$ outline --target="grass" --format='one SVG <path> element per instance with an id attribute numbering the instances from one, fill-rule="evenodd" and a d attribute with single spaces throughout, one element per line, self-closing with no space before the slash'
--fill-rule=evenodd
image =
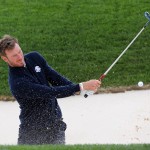
<path id="1" fill-rule="evenodd" d="M 0 35 L 9 34 L 18 38 L 23 51 L 27 53 L 35 50 L 41 53 L 52 67 L 65 76 L 74 82 L 79 82 L 88 80 L 94 78 L 99 78 L 125 48 L 129 43 L 141 29 L 148 20 L 144 17 L 144 12 L 149 10 L 149 0 L 90 0 L 12 0 L 1 0 L 0 11 Z M 110 72 L 103 82 L 103 87 L 120 86 L 125 86 L 136 85 L 138 81 L 142 80 L 146 84 L 150 84 L 150 66 L 149 68 L 150 53 L 149 49 L 150 45 L 149 41 L 150 37 L 150 27 L 147 27 L 140 36 Z M 146 144 L 142 144 L 138 145 L 134 144 L 135 145 L 82 145 L 50 146 L 0 146 L 0 150 L 12 150 L 55 149 L 59 149 L 68 150 L 72 149 L 99 150 L 97 149 L 106 150 L 146 150 L 150 149 L 150 145 Z M 7 81 L 8 75 L 8 66 L 0 59 L 0 95 L 11 95 Z"/>
<path id="2" fill-rule="evenodd" d="M 140 144 L 142 145 L 137 144 L 134 144 L 130 145 L 64 145 L 66 146 L 62 145 L 54 145 L 32 146 L 0 146 L 0 150 L 36 150 L 34 149 L 39 150 L 148 150 L 150 149 L 150 145 L 148 144 Z"/>
<path id="3" fill-rule="evenodd" d="M 78 83 L 79 82 L 99 78 L 119 55 L 145 24 L 147 20 L 144 16 L 144 12 L 149 10 L 149 1 L 135 0 L 79 0 L 40 0 L 36 1 L 30 0 L 17 0 L 17 2 L 14 0 L 1 0 L 0 11 L 0 35 L 9 34 L 18 38 L 23 51 L 27 53 L 35 50 L 41 53 L 53 68 L 74 82 Z M 124 55 L 109 73 L 107 77 L 103 81 L 103 87 L 120 86 L 136 85 L 141 79 L 145 84 L 149 84 L 150 80 L 150 71 L 149 67 L 150 53 L 149 49 L 150 27 L 147 27 L 135 42 Z M 1 82 L 0 87 L 0 95 L 11 95 L 9 89 L 7 81 L 8 75 L 8 68 L 6 64 L 0 60 L 0 78 Z"/>

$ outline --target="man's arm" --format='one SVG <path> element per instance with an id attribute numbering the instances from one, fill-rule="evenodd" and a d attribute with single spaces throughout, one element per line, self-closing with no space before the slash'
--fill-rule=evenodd
<path id="1" fill-rule="evenodd" d="M 80 91 L 80 89 L 79 84 L 73 84 L 62 86 L 57 86 L 55 87 L 51 86 L 49 87 L 45 85 L 42 85 L 31 82 L 27 80 L 18 80 L 18 82 L 17 80 L 13 89 L 12 88 L 12 93 L 17 96 L 19 97 L 23 97 L 29 99 L 29 98 L 34 99 L 38 98 L 42 100 L 43 98 L 43 100 L 48 98 L 57 97 L 55 98 L 60 97 L 65 97 L 73 95 L 74 93 Z"/>
<path id="2" fill-rule="evenodd" d="M 34 59 L 39 61 L 43 67 L 44 69 L 45 75 L 47 79 L 52 85 L 53 87 L 50 88 L 57 89 L 62 89 L 61 93 L 57 94 L 56 98 L 57 97 L 64 97 L 68 96 L 66 94 L 68 93 L 69 87 L 75 86 L 76 85 L 78 88 L 78 90 L 73 92 L 69 96 L 81 91 L 82 91 L 81 86 L 79 86 L 79 84 L 74 84 L 70 81 L 64 77 L 62 76 L 48 65 L 44 58 L 38 53 L 36 51 L 36 55 L 34 55 Z M 100 81 L 96 80 L 88 80 L 90 81 L 82 82 L 83 86 L 83 90 L 91 90 L 95 92 L 96 92 L 98 87 L 100 87 Z M 68 87 L 68 89 L 65 89 L 65 87 Z"/>
<path id="3" fill-rule="evenodd" d="M 61 75 L 56 71 L 52 68 L 46 63 L 45 68 L 45 73 L 48 81 L 54 86 L 61 86 L 73 84 L 72 82 L 63 76 Z"/>
<path id="4" fill-rule="evenodd" d="M 43 66 L 45 75 L 47 79 L 51 84 L 51 85 L 56 86 L 61 86 L 73 84 L 73 83 L 63 76 L 61 75 L 51 67 L 50 67 L 46 61 L 39 53 L 35 52 L 34 55 L 34 59 L 40 61 L 41 65 Z"/>

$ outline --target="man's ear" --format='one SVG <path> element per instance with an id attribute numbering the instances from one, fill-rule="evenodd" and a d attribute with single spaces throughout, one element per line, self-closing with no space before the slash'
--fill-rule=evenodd
<path id="1" fill-rule="evenodd" d="M 5 61 L 7 64 L 8 60 L 6 56 L 5 56 L 1 56 L 1 59 Z"/>

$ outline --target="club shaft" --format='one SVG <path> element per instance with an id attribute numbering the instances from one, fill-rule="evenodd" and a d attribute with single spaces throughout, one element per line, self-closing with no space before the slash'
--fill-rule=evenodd
<path id="1" fill-rule="evenodd" d="M 107 74 L 118 61 L 122 56 L 128 49 L 137 38 L 142 32 L 145 28 L 143 27 L 141 30 L 129 44 L 119 56 L 113 63 L 106 71 L 104 74 L 106 77 Z"/>
<path id="2" fill-rule="evenodd" d="M 118 61 L 122 56 L 128 49 L 137 38 L 143 31 L 148 25 L 150 22 L 150 17 L 149 13 L 146 13 L 145 15 L 148 19 L 149 20 L 140 31 L 129 44 L 119 56 L 113 63 L 106 71 L 104 74 L 102 74 L 98 80 L 100 80 L 101 81 L 104 77 L 105 79 L 105 77 L 107 74 Z M 88 97 L 88 92 L 83 96 L 86 98 Z"/>

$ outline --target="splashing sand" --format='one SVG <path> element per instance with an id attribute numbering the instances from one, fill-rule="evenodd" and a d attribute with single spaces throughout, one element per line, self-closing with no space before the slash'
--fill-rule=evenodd
<path id="1" fill-rule="evenodd" d="M 150 90 L 144 90 L 140 91 L 128 91 L 124 93 L 111 94 L 99 94 L 90 96 L 86 99 L 81 96 L 74 96 L 66 98 L 60 99 L 58 101 L 62 110 L 64 119 L 68 126 L 66 133 L 66 144 L 112 144 L 120 144 L 143 143 L 150 143 Z M 16 145 L 17 141 L 19 121 L 19 107 L 17 102 L 0 102 L 0 145 L 11 144 Z"/>

